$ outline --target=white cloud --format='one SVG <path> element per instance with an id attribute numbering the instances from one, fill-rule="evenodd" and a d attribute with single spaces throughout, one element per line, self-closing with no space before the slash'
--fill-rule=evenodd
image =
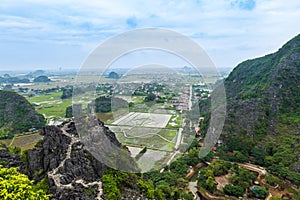
<path id="1" fill-rule="evenodd" d="M 178 1 L 180 0 L 168 1 L 161 0 L 153 1 L 140 1 L 136 0 L 128 1 L 117 0 L 111 1 L 47 0 L 43 1 L 37 0 L 25 0 L 21 2 L 16 0 L 2 0 L 0 7 L 0 42 L 5 45 L 9 45 L 14 42 L 18 43 L 22 42 L 30 47 L 30 43 L 39 43 L 41 46 L 55 44 L 54 46 L 64 45 L 65 50 L 68 46 L 73 52 L 75 44 L 78 48 L 78 52 L 86 55 L 102 41 L 112 36 L 134 28 L 157 27 L 168 28 L 182 33 L 193 38 L 206 49 L 215 62 L 220 67 L 227 66 L 232 67 L 243 60 L 275 51 L 288 40 L 300 32 L 299 20 L 300 16 L 300 2 L 296 0 L 287 1 L 281 0 L 260 0 L 255 2 L 251 0 L 212 0 L 208 1 L 198 0 Z M 11 66 L 21 66 L 15 61 L 11 61 Z M 0 60 L 6 60 L 9 64 L 9 57 L 2 58 L 0 54 Z M 27 65 L 35 65 L 34 57 L 31 57 L 32 62 Z M 79 64 L 83 61 L 75 57 L 74 58 Z M 2 45 L 2 49 L 12 49 Z M 66 63 L 57 63 L 58 66 Z M 45 55 L 45 63 L 47 60 L 47 55 Z"/>

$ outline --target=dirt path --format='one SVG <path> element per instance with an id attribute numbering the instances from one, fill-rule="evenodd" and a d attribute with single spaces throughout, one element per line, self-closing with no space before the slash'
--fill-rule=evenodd
<path id="1" fill-rule="evenodd" d="M 121 132 L 122 132 L 124 137 L 129 139 L 140 138 L 147 138 L 149 136 L 157 136 L 166 141 L 170 143 L 176 143 L 165 138 L 159 134 L 155 133 L 150 133 L 142 135 L 132 136 L 128 136 L 125 131 L 122 130 Z"/>
<path id="2" fill-rule="evenodd" d="M 199 163 L 195 166 L 195 167 L 191 169 L 189 173 L 186 175 L 186 178 L 190 179 L 191 178 L 194 176 L 197 171 L 197 169 L 199 169 L 207 165 L 201 162 Z"/>
<path id="3" fill-rule="evenodd" d="M 272 195 L 270 191 L 269 194 L 266 198 L 265 200 L 270 200 L 272 197 Z"/>
<path id="4" fill-rule="evenodd" d="M 266 170 L 263 168 L 252 164 L 246 163 L 247 164 L 238 163 L 238 165 L 247 169 L 251 171 L 254 171 L 259 173 L 260 176 L 261 174 L 261 176 L 266 174 Z"/>
<path id="5" fill-rule="evenodd" d="M 12 145 L 14 141 L 16 136 L 14 136 L 11 141 L 9 145 L 9 146 L 13 146 Z"/>
<path id="6" fill-rule="evenodd" d="M 71 183 L 65 185 L 61 184 L 60 179 L 60 177 L 64 175 L 62 175 L 58 173 L 59 168 L 63 167 L 66 161 L 67 160 L 71 158 L 72 146 L 75 143 L 79 142 L 79 139 L 70 134 L 66 131 L 66 129 L 70 123 L 70 122 L 66 124 L 61 128 L 63 134 L 70 138 L 71 140 L 70 145 L 69 143 L 65 159 L 58 165 L 58 167 L 49 172 L 48 173 L 48 177 L 53 179 L 53 180 L 55 184 L 57 186 L 55 187 L 72 189 L 73 187 Z M 97 200 L 102 200 L 101 196 L 103 192 L 102 191 L 102 183 L 101 181 L 97 181 L 90 183 L 85 184 L 84 181 L 85 180 L 80 179 L 78 180 L 75 181 L 75 182 L 80 184 L 84 186 L 84 187 L 88 187 L 93 185 L 97 185 L 98 187 L 98 189 Z"/>

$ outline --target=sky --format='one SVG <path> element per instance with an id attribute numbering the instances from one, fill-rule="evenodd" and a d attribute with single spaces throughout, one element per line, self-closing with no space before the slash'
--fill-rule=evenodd
<path id="1" fill-rule="evenodd" d="M 277 51 L 282 45 L 300 33 L 300 0 L 294 0 L 184 0 L 180 1 L 176 0 L 171 1 L 159 0 L 127 0 L 91 0 L 87 1 L 69 0 L 1 0 L 0 9 L 0 70 L 15 70 L 48 69 L 54 70 L 59 69 L 79 68 L 91 52 L 103 42 L 119 34 L 136 29 L 149 28 L 162 28 L 172 30 L 191 38 L 202 47 L 218 68 L 228 67 L 232 68 L 242 61 L 261 56 Z M 155 59 L 169 60 L 169 64 L 179 66 L 185 64 L 169 56 L 164 55 L 148 54 L 148 60 Z M 126 60 L 135 59 L 144 60 L 145 51 L 138 55 L 134 55 Z M 124 67 L 120 61 L 120 67 Z"/>

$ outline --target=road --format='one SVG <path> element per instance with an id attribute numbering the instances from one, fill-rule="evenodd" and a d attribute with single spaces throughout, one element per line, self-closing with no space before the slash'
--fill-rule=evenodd
<path id="1" fill-rule="evenodd" d="M 132 136 L 128 136 L 125 131 L 122 130 L 123 135 L 124 137 L 129 139 L 140 138 L 148 138 L 149 135 L 153 136 L 157 136 L 166 141 L 170 143 L 174 143 L 174 142 L 165 138 L 159 134 L 155 133 L 150 133 L 142 135 Z M 178 138 L 177 139 L 178 141 Z"/>
<path id="2" fill-rule="evenodd" d="M 176 144 L 175 145 L 175 149 L 178 150 L 180 143 L 181 145 L 182 138 L 182 134 L 183 128 L 179 128 L 177 138 Z"/>
<path id="3" fill-rule="evenodd" d="M 238 165 L 247 169 L 251 171 L 253 171 L 259 173 L 260 177 L 261 175 L 265 175 L 266 174 L 266 170 L 263 168 L 262 167 L 247 163 L 243 164 L 244 163 L 238 163 Z"/>
<path id="4" fill-rule="evenodd" d="M 192 85 L 190 85 L 190 92 L 189 97 L 188 110 L 191 110 L 192 108 Z"/>

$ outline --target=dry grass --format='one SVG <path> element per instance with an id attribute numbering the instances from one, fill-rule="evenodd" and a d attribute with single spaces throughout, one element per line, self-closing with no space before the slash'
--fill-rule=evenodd
<path id="1" fill-rule="evenodd" d="M 0 143 L 2 143 L 6 145 L 7 146 L 9 146 L 12 140 L 13 139 L 2 139 L 4 140 L 0 140 Z"/>
<path id="2" fill-rule="evenodd" d="M 35 134 L 24 135 L 16 136 L 13 141 L 11 145 L 11 146 L 15 146 L 20 147 L 22 151 L 23 151 L 34 148 L 34 147 L 37 143 L 39 141 L 43 138 L 42 137 L 39 133 L 33 133 Z"/>

